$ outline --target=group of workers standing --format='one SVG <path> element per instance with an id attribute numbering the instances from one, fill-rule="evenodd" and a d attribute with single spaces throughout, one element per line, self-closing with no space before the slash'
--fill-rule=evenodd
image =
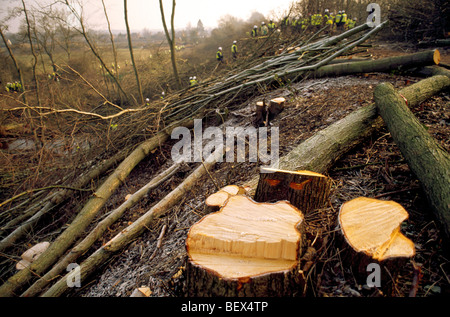
<path id="1" fill-rule="evenodd" d="M 289 17 L 284 18 L 282 22 L 282 27 L 285 29 L 291 27 L 300 31 L 303 31 L 309 27 L 311 27 L 316 30 L 329 24 L 330 28 L 327 32 L 333 32 L 336 30 L 341 31 L 351 29 L 355 27 L 357 19 L 355 18 L 350 18 L 344 10 L 340 10 L 337 14 L 331 13 L 328 9 L 324 9 L 324 14 L 318 13 L 314 14 L 310 14 L 306 17 L 300 16 L 292 19 Z"/>

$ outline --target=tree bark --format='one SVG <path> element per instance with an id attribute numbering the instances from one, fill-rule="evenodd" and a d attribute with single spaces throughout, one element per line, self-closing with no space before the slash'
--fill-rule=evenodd
<path id="1" fill-rule="evenodd" d="M 323 173 L 329 169 L 340 157 L 383 126 L 383 120 L 378 114 L 375 104 L 371 104 L 355 111 L 344 118 L 324 129 L 318 132 L 311 137 L 300 144 L 286 155 L 280 158 L 279 168 L 286 170 L 307 170 L 319 173 Z M 400 92 L 408 101 L 408 106 L 412 107 L 419 104 L 440 91 L 450 86 L 450 79 L 445 76 L 433 76 L 400 90 Z M 249 194 L 254 194 L 258 181 L 258 176 L 255 176 L 247 185 L 252 188 Z"/>
<path id="2" fill-rule="evenodd" d="M 306 214 L 315 209 L 323 208 L 328 201 L 329 195 L 331 188 L 331 180 L 327 177 L 323 175 L 306 171 L 291 171 L 281 170 L 261 169 L 260 176 L 254 199 L 259 202 L 274 202 L 283 200 L 287 200 L 293 205 Z"/>
<path id="3" fill-rule="evenodd" d="M 376 87 L 374 94 L 375 103 L 394 140 L 408 163 L 408 164 L 421 183 L 423 187 L 430 204 L 446 235 L 450 240 L 450 156 L 448 152 L 439 145 L 436 141 L 426 130 L 420 122 L 408 108 L 403 97 L 396 93 L 392 85 L 385 83 Z"/>

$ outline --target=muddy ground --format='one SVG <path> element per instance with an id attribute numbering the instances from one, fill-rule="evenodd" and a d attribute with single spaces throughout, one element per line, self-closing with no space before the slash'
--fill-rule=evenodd
<path id="1" fill-rule="evenodd" d="M 450 258 L 442 247 L 443 237 L 431 214 L 417 178 L 413 175 L 387 130 L 383 130 L 344 156 L 327 173 L 333 180 L 333 188 L 329 206 L 308 216 L 310 244 L 313 240 L 317 254 L 308 276 L 307 295 L 320 297 L 327 296 L 363 297 L 380 296 L 408 296 L 413 285 L 414 265 L 420 266 L 422 275 L 417 287 L 417 297 L 450 294 Z M 143 286 L 150 288 L 154 297 L 183 296 L 184 279 L 183 270 L 186 260 L 185 239 L 190 227 L 206 215 L 204 208 L 204 199 L 216 190 L 214 182 L 219 186 L 231 184 L 245 185 L 258 171 L 258 165 L 251 163 L 219 163 L 211 173 L 212 178 L 205 176 L 183 201 L 157 221 L 125 250 L 113 258 L 79 289 L 73 290 L 68 296 L 117 297 L 129 297 L 135 288 Z M 336 228 L 336 215 L 342 203 L 359 196 L 374 197 L 398 202 L 409 212 L 409 219 L 402 224 L 402 232 L 413 241 L 416 247 L 416 256 L 402 267 L 398 277 L 392 281 L 392 290 L 390 294 L 357 283 L 351 269 L 342 264 Z M 266 97 L 284 96 L 287 100 L 286 109 L 271 123 L 280 128 L 280 156 L 284 155 L 299 143 L 355 110 L 373 102 L 373 90 L 379 83 L 390 82 L 398 89 L 422 79 L 411 75 L 370 73 L 358 76 L 322 79 L 310 79 L 270 93 Z M 412 110 L 428 130 L 446 150 L 450 150 L 450 95 L 448 91 L 432 98 Z M 105 212 L 119 206 L 127 194 L 133 193 L 170 164 L 170 151 L 175 141 L 171 141 L 152 156 L 140 163 L 106 207 Z M 131 210 L 117 224 L 113 225 L 96 246 L 106 242 L 132 221 L 144 213 L 160 199 L 183 180 L 196 165 L 188 164 Z M 415 51 L 413 47 L 378 44 L 362 55 L 370 54 L 375 58 L 404 54 Z M 245 126 L 251 123 L 252 108 L 258 98 L 243 103 L 239 111 L 231 114 L 227 124 Z M 167 225 L 160 249 L 155 246 L 163 225 Z M 441 50 L 443 60 L 448 64 L 449 50 Z"/>

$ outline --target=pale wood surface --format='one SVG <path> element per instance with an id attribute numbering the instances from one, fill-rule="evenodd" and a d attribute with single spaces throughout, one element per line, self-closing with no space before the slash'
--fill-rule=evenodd
<path id="1" fill-rule="evenodd" d="M 245 196 L 231 196 L 220 211 L 209 215 L 203 218 L 191 228 L 186 243 L 190 260 L 203 267 L 207 270 L 211 270 L 226 278 L 238 278 L 291 269 L 298 262 L 298 251 L 301 234 L 296 228 L 303 222 L 303 216 L 301 212 L 287 202 L 280 202 L 272 204 L 264 203 L 257 203 Z"/>
<path id="2" fill-rule="evenodd" d="M 413 242 L 400 232 L 400 226 L 403 221 L 407 219 L 409 215 L 401 205 L 393 201 L 386 201 L 363 197 L 359 197 L 343 204 L 340 210 L 339 217 L 339 221 L 342 232 L 350 246 L 357 252 L 362 252 L 370 256 L 375 260 L 383 260 L 395 257 L 412 257 L 416 251 Z"/>

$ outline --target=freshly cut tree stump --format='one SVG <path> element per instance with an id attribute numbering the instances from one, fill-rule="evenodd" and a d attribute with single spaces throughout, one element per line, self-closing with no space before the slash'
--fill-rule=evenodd
<path id="1" fill-rule="evenodd" d="M 303 244 L 304 235 L 302 227 L 304 219 L 303 214 L 296 208 L 285 201 L 274 203 L 257 203 L 247 196 L 238 195 L 230 197 L 220 211 L 204 217 L 191 228 L 187 236 L 186 245 L 188 255 L 186 292 L 188 296 L 292 296 L 301 295 L 304 278 L 300 276 L 297 268 Z"/>
<path id="2" fill-rule="evenodd" d="M 409 216 L 405 209 L 399 204 L 393 201 L 385 201 L 371 198 L 359 197 L 342 204 L 338 217 L 341 231 L 346 242 L 350 247 L 350 251 L 343 255 L 343 261 L 352 266 L 356 279 L 362 283 L 366 282 L 368 275 L 368 264 L 375 263 L 383 267 L 380 271 L 380 281 L 385 290 L 389 290 L 387 283 L 392 281 L 401 266 L 415 255 L 415 248 L 414 243 L 400 232 L 400 226 Z M 390 276 L 386 274 L 386 270 L 389 271 Z"/>
<path id="3" fill-rule="evenodd" d="M 241 195 L 246 193 L 246 190 L 242 187 L 235 185 L 229 185 L 220 189 L 218 192 L 214 193 L 207 197 L 205 202 L 207 211 L 210 212 L 218 211 L 225 203 L 228 199 L 229 197 L 237 195 Z"/>
<path id="4" fill-rule="evenodd" d="M 284 108 L 285 102 L 285 98 L 282 97 L 278 97 L 271 100 L 270 100 L 268 108 L 269 112 L 273 117 L 281 113 Z"/>
<path id="5" fill-rule="evenodd" d="M 285 103 L 285 98 L 279 97 L 270 100 L 268 106 L 265 100 L 257 102 L 255 111 L 256 115 L 254 123 L 257 126 L 268 126 L 269 122 L 279 114 L 283 111 Z"/>
<path id="6" fill-rule="evenodd" d="M 323 208 L 328 200 L 331 188 L 331 179 L 321 174 L 309 171 L 292 171 L 267 168 L 261 168 L 260 176 L 254 199 L 259 202 L 271 202 L 283 200 L 287 200 L 293 205 L 301 210 L 305 214 L 315 209 Z"/>

